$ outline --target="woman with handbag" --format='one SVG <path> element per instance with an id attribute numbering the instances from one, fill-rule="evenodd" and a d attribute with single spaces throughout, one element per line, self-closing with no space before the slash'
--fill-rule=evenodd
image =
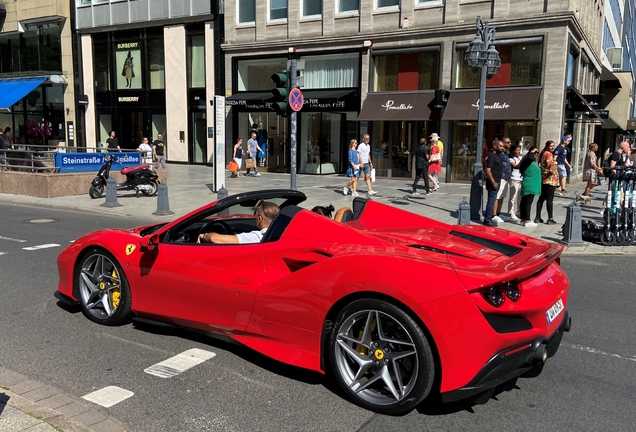
<path id="1" fill-rule="evenodd" d="M 346 175 L 349 179 L 348 183 L 343 189 L 343 194 L 347 195 L 350 187 L 352 192 L 352 196 L 355 197 L 359 196 L 356 190 L 357 186 L 357 182 L 360 175 L 360 160 L 356 149 L 358 144 L 356 139 L 352 139 L 350 142 L 350 148 L 348 152 L 348 165 Z"/>
<path id="2" fill-rule="evenodd" d="M 597 180 L 600 168 L 598 165 L 598 160 L 595 152 L 599 149 L 597 143 L 591 143 L 588 147 L 588 152 L 585 158 L 584 164 L 583 179 L 587 184 L 583 194 L 578 196 L 577 195 L 577 200 L 581 200 L 585 202 L 589 202 L 590 198 L 589 194 L 593 188 L 597 185 Z"/>
<path id="3" fill-rule="evenodd" d="M 439 147 L 435 141 L 431 147 L 428 171 L 429 179 L 435 187 L 431 191 L 435 191 L 439 188 L 440 184 L 436 181 L 435 174 L 439 174 L 442 172 L 441 167 L 441 152 Z"/>
<path id="4" fill-rule="evenodd" d="M 242 138 L 237 138 L 233 149 L 233 159 L 236 164 L 237 164 L 237 168 L 236 173 L 233 173 L 232 177 L 240 178 L 240 170 L 242 166 L 242 157 L 243 153 L 242 144 Z"/>

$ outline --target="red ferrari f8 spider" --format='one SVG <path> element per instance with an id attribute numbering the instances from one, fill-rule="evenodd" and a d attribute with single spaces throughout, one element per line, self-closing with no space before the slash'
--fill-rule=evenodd
<path id="1" fill-rule="evenodd" d="M 571 321 L 567 311 L 569 281 L 559 264 L 562 246 L 499 229 L 474 225 L 452 226 L 371 200 L 354 198 L 352 208 L 340 213 L 336 221 L 297 206 L 307 198 L 301 191 L 270 190 L 235 195 L 214 202 L 170 223 L 160 223 L 128 230 L 114 229 L 100 230 L 80 238 L 60 254 L 58 298 L 78 303 L 88 318 L 104 325 L 118 325 L 134 316 L 224 335 L 281 362 L 333 375 L 354 403 L 379 413 L 398 414 L 411 410 L 432 393 L 441 394 L 443 401 L 489 397 L 495 387 L 512 382 L 521 375 L 536 375 L 558 348 L 564 331 L 569 331 Z M 236 234 L 256 230 L 254 211 L 260 199 L 276 203 L 281 209 L 259 243 L 229 245 L 197 244 L 198 234 L 211 232 Z"/>

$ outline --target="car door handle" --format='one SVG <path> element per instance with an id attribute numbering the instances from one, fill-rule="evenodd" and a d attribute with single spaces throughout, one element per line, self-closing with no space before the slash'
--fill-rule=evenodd
<path id="1" fill-rule="evenodd" d="M 244 284 L 246 285 L 250 283 L 251 279 L 252 278 L 247 277 L 244 277 L 240 278 L 235 278 L 233 282 L 237 284 Z"/>

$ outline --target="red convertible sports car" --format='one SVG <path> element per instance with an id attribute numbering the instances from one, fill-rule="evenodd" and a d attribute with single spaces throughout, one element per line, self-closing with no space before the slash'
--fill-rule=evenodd
<path id="1" fill-rule="evenodd" d="M 566 309 L 570 282 L 559 265 L 562 247 L 508 231 L 475 225 L 452 226 L 374 201 L 355 198 L 350 209 L 334 220 L 297 206 L 307 198 L 302 192 L 290 190 L 270 190 L 240 194 L 220 199 L 170 223 L 160 223 L 128 230 L 108 229 L 85 235 L 62 252 L 58 258 L 59 282 L 57 297 L 80 304 L 86 317 L 100 324 L 115 325 L 128 321 L 132 316 L 221 334 L 282 362 L 333 375 L 348 396 L 358 405 L 380 413 L 397 414 L 411 410 L 430 394 L 440 394 L 444 402 L 470 397 L 487 401 L 495 387 L 512 383 L 521 375 L 536 375 L 558 348 L 564 331 L 569 331 L 571 320 Z M 254 212 L 259 200 L 274 202 L 281 208 L 259 243 L 226 245 L 196 243 L 199 233 L 245 233 L 256 229 Z"/>

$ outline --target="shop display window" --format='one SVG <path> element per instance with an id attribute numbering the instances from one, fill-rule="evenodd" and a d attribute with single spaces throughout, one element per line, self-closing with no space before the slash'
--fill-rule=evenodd
<path id="1" fill-rule="evenodd" d="M 425 90 L 438 88 L 439 74 L 439 51 L 408 54 L 386 55 L 378 55 L 374 57 L 375 75 L 373 90 L 377 92 L 399 91 Z"/>

